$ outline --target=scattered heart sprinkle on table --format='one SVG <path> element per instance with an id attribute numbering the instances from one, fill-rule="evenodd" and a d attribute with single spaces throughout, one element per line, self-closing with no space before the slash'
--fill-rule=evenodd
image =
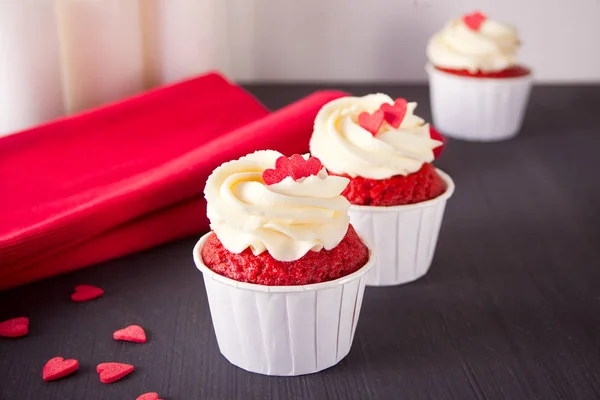
<path id="1" fill-rule="evenodd" d="M 87 285 L 83 284 L 84 285 L 79 285 L 75 286 L 74 291 L 71 295 L 71 299 L 76 302 L 82 302 L 94 299 L 99 297 L 104 294 L 104 290 L 100 288 L 91 285 Z"/>
<path id="2" fill-rule="evenodd" d="M 56 357 L 51 359 L 47 362 L 43 368 L 42 376 L 44 381 L 51 381 L 59 379 L 69 375 L 73 373 L 79 369 L 79 362 L 75 359 L 65 359 L 61 357 Z"/>
<path id="3" fill-rule="evenodd" d="M 99 364 L 96 369 L 99 374 L 100 380 L 103 383 L 109 384 L 119 380 L 134 371 L 134 366 L 129 364 L 110 362 Z"/>
<path id="4" fill-rule="evenodd" d="M 149 392 L 139 396 L 136 400 L 161 400 L 156 392 Z"/>
<path id="5" fill-rule="evenodd" d="M 28 318 L 24 317 L 19 317 L 0 322 L 0 336 L 4 337 L 13 338 L 24 336 L 28 334 L 28 330 L 29 322 Z"/>
<path id="6" fill-rule="evenodd" d="M 116 340 L 128 341 L 138 343 L 146 343 L 146 336 L 145 332 L 143 328 L 137 325 L 131 325 L 127 327 L 119 330 L 118 330 L 113 333 L 113 338 Z"/>

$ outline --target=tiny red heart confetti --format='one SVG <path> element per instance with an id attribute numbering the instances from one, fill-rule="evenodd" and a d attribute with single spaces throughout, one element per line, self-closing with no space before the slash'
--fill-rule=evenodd
<path id="1" fill-rule="evenodd" d="M 146 336 L 145 332 L 143 328 L 137 325 L 131 325 L 127 327 L 119 330 L 118 330 L 113 333 L 113 338 L 116 340 L 120 340 L 133 342 L 138 343 L 146 343 Z"/>
<path id="2" fill-rule="evenodd" d="M 74 359 L 70 359 L 66 360 L 61 357 L 56 357 L 51 359 L 47 362 L 43 368 L 42 376 L 44 381 L 51 381 L 59 379 L 69 375 L 73 373 L 78 370 L 79 366 L 78 361 Z"/>
<path id="3" fill-rule="evenodd" d="M 265 184 L 270 185 L 278 183 L 289 176 L 296 181 L 300 179 L 308 177 L 312 175 L 318 175 L 323 167 L 319 159 L 315 157 L 310 157 L 306 161 L 302 155 L 294 154 L 293 156 L 289 157 L 282 156 L 277 159 L 275 165 L 275 169 L 267 169 L 263 172 L 262 177 Z"/>
<path id="4" fill-rule="evenodd" d="M 445 139 L 434 127 L 430 125 L 430 135 L 431 139 L 436 140 L 442 142 L 440 146 L 433 149 L 434 157 L 437 159 L 441 154 L 445 146 Z"/>
<path id="5" fill-rule="evenodd" d="M 363 128 L 368 131 L 374 136 L 377 134 L 382 125 L 384 121 L 384 111 L 380 110 L 377 110 L 370 114 L 366 111 L 359 114 L 358 119 L 359 125 Z"/>
<path id="6" fill-rule="evenodd" d="M 478 31 L 483 23 L 487 18 L 485 15 L 478 11 L 477 11 L 470 14 L 464 15 L 463 20 L 466 26 L 470 28 L 471 30 Z"/>
<path id="7" fill-rule="evenodd" d="M 161 400 L 156 392 L 149 392 L 139 396 L 136 400 Z"/>
<path id="8" fill-rule="evenodd" d="M 99 364 L 96 369 L 99 374 L 100 380 L 103 383 L 112 383 L 120 379 L 134 371 L 134 366 L 132 365 L 121 363 L 108 362 Z"/>
<path id="9" fill-rule="evenodd" d="M 71 295 L 71 299 L 76 302 L 82 302 L 94 299 L 99 297 L 104 294 L 104 290 L 100 288 L 91 285 L 87 285 L 83 284 L 84 285 L 79 285 L 75 286 L 74 291 Z"/>
<path id="10" fill-rule="evenodd" d="M 384 117 L 385 121 L 395 128 L 398 128 L 401 124 L 405 116 L 407 111 L 407 107 L 408 103 L 406 99 L 400 98 L 395 100 L 393 105 L 387 103 L 381 104 L 380 108 L 384 113 Z"/>
<path id="11" fill-rule="evenodd" d="M 24 336 L 28 334 L 28 330 L 29 322 L 28 318 L 24 317 L 15 318 L 1 322 L 0 323 L 0 336 L 3 337 L 14 338 Z"/>

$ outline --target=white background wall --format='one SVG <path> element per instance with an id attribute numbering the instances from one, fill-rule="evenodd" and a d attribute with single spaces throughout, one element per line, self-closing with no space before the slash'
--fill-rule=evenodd
<path id="1" fill-rule="evenodd" d="M 539 82 L 600 82 L 600 0 L 0 0 L 0 136 L 66 114 L 88 109 L 157 86 L 216 69 L 241 82 L 310 81 L 315 82 L 425 82 L 425 51 L 427 40 L 449 20 L 478 9 L 495 19 L 511 22 L 519 28 L 523 45 L 521 53 L 522 61 L 534 69 Z"/>
<path id="2" fill-rule="evenodd" d="M 220 18 L 226 18 L 226 39 L 227 62 L 220 65 L 236 78 L 246 81 L 279 81 L 283 80 L 310 81 L 424 81 L 425 46 L 429 37 L 449 19 L 477 9 L 498 20 L 514 23 L 519 29 L 523 45 L 520 53 L 523 62 L 533 67 L 540 82 L 579 82 L 600 81 L 600 0 L 212 0 L 223 4 Z"/>

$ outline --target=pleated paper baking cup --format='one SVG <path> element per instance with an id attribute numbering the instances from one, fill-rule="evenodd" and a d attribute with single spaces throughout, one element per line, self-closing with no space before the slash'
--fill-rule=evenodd
<path id="1" fill-rule="evenodd" d="M 460 76 L 438 70 L 431 65 L 427 65 L 426 69 L 428 73 L 433 121 L 434 125 L 439 131 L 447 136 L 459 139 L 474 141 L 495 141 L 507 139 L 513 137 L 520 131 L 528 101 L 533 79 L 533 73 L 523 77 L 507 78 L 477 78 Z"/>
<path id="2" fill-rule="evenodd" d="M 368 276 L 367 285 L 376 286 L 387 286 L 403 284 L 416 280 L 426 274 L 431 264 L 435 250 L 447 200 L 453 194 L 455 187 L 453 180 L 441 170 L 436 170 L 447 186 L 446 191 L 434 199 L 415 204 L 385 207 L 352 205 L 349 210 L 350 219 L 351 223 L 359 234 L 372 244 L 377 256 L 374 266 Z"/>
<path id="3" fill-rule="evenodd" d="M 193 256 L 197 267 L 203 274 L 213 323 L 219 348 L 224 357 L 233 364 L 248 371 L 268 375 L 291 376 L 314 373 L 335 365 L 349 353 L 357 324 L 368 274 L 374 263 L 374 255 L 369 246 L 370 258 L 366 265 L 354 273 L 336 280 L 316 284 L 293 286 L 268 286 L 239 282 L 217 274 L 202 263 L 201 250 L 209 234 L 201 238 L 194 249 Z"/>

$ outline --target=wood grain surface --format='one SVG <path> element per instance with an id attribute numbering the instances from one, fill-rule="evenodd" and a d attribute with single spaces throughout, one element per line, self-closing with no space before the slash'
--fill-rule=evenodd
<path id="1" fill-rule="evenodd" d="M 600 399 L 600 166 L 600 130 L 598 126 L 600 87 L 535 87 L 522 134 L 511 141 L 485 144 L 450 141 L 437 165 L 453 176 L 457 189 L 447 208 L 430 274 L 411 284 L 389 288 L 367 288 L 351 354 L 337 366 L 315 375 L 289 378 L 267 377 L 249 373 L 229 364 L 219 353 L 211 321 L 201 274 L 194 267 L 190 252 L 197 238 L 191 238 L 58 277 L 0 293 L 0 320 L 25 315 L 31 319 L 30 334 L 22 339 L 0 339 L 0 399 L 88 400 L 103 399 L 134 399 L 143 392 L 156 391 L 166 400 L 213 399 L 317 399 L 321 400 L 382 399 Z M 268 107 L 278 108 L 318 88 L 310 85 L 248 86 Z M 430 119 L 427 87 L 386 85 L 343 87 L 356 95 L 379 91 L 420 101 L 417 114 Z M 74 376 L 54 382 L 43 382 L 40 375 L 45 361 L 56 356 L 78 358 L 81 368 Z M 131 375 L 112 385 L 101 384 L 94 367 L 104 361 L 128 362 L 137 368 Z M 147 328 L 149 343 L 138 344 L 113 341 L 111 332 L 134 323 Z M 96 284 L 107 291 L 102 298 L 77 305 L 68 298 L 75 283 Z"/>

